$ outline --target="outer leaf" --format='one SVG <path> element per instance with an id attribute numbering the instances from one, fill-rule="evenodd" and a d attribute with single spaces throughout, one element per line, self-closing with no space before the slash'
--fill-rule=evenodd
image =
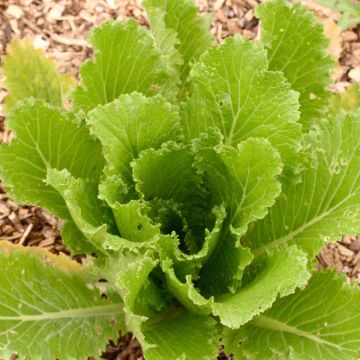
<path id="1" fill-rule="evenodd" d="M 161 22 L 165 13 L 165 24 L 168 35 L 174 36 L 174 30 L 179 41 L 177 44 L 174 40 L 171 42 L 176 44 L 176 48 L 179 52 L 183 60 L 183 64 L 180 70 L 181 74 L 181 79 L 185 81 L 190 69 L 190 64 L 199 58 L 201 54 L 205 52 L 213 43 L 213 39 L 209 31 L 209 24 L 204 18 L 199 16 L 197 8 L 193 0 L 179 0 L 175 1 L 167 0 L 146 0 L 144 4 L 150 19 L 152 29 L 156 37 L 157 29 L 153 24 Z"/>
<path id="2" fill-rule="evenodd" d="M 117 336 L 118 330 L 123 317 L 123 306 L 118 295 L 111 290 L 106 291 L 106 299 L 102 297 L 97 284 L 97 278 L 89 273 L 86 269 L 63 255 L 55 256 L 43 250 L 37 249 L 26 250 L 21 247 L 7 245 L 2 241 L 0 256 L 0 263 L 2 274 L 0 281 L 0 357 L 8 359 L 14 354 L 18 354 L 19 358 L 40 359 L 52 359 L 85 360 L 91 355 L 98 359 L 101 351 L 108 340 Z"/>
<path id="3" fill-rule="evenodd" d="M 81 78 L 81 85 L 76 90 L 74 96 L 74 104 L 77 109 L 81 109 L 86 112 L 94 108 L 98 105 L 108 103 L 115 99 L 122 94 L 137 91 L 147 95 L 154 95 L 169 76 L 166 72 L 166 69 L 160 58 L 160 52 L 156 49 L 150 36 L 146 30 L 139 27 L 135 21 L 131 20 L 127 23 L 119 22 L 107 22 L 102 25 L 91 32 L 89 40 L 95 49 L 95 60 L 86 62 L 81 68 L 80 72 Z"/>
<path id="4" fill-rule="evenodd" d="M 291 90 L 282 74 L 268 71 L 266 52 L 262 47 L 239 36 L 235 36 L 226 40 L 221 46 L 211 48 L 192 69 L 191 78 L 194 88 L 194 93 L 188 102 L 184 111 L 184 125 L 186 138 L 196 138 L 210 127 L 214 126 L 220 129 L 224 137 L 225 144 L 235 146 L 243 140 L 252 137 L 260 137 L 268 139 L 273 146 L 279 150 L 286 165 L 294 166 L 301 140 L 301 126 L 297 122 L 299 117 L 298 108 L 298 94 Z"/>
<path id="5" fill-rule="evenodd" d="M 118 289 L 124 302 L 124 308 L 125 320 L 127 331 L 133 332 L 141 344 L 144 351 L 153 346 L 152 344 L 148 343 L 143 332 L 143 325 L 147 318 L 144 314 L 145 310 L 143 307 L 138 307 L 136 301 L 138 297 L 141 297 L 141 291 L 148 281 L 149 274 L 155 267 L 158 261 L 152 258 L 152 254 L 148 251 L 145 255 L 127 251 L 124 255 L 120 253 L 115 258 L 109 259 L 109 263 L 107 269 L 107 277 Z"/>
<path id="6" fill-rule="evenodd" d="M 312 144 L 316 152 L 316 162 L 309 165 L 302 175 L 302 182 L 297 184 L 284 186 L 282 194 L 265 219 L 255 224 L 253 229 L 247 235 L 244 243 L 253 249 L 254 255 L 258 256 L 271 249 L 285 243 L 295 243 L 307 251 L 310 257 L 315 256 L 326 241 L 336 241 L 345 233 L 358 233 L 360 229 L 359 224 L 356 220 L 360 212 L 360 181 L 359 174 L 360 152 L 360 111 L 345 118 L 341 116 L 331 121 L 324 121 L 323 130 L 311 135 L 319 138 Z"/>
<path id="7" fill-rule="evenodd" d="M 331 83 L 331 77 L 333 62 L 327 52 L 328 41 L 325 37 L 322 26 L 317 21 L 313 13 L 300 4 L 289 5 L 286 0 L 273 0 L 262 3 L 254 12 L 261 22 L 261 40 L 268 49 L 269 70 L 282 71 L 294 89 L 300 93 L 300 100 L 301 122 L 307 129 L 311 124 L 324 110 L 331 93 L 324 88 Z"/>
<path id="8" fill-rule="evenodd" d="M 215 359 L 218 353 L 220 337 L 217 330 L 216 323 L 213 319 L 203 316 L 195 315 L 189 312 L 184 312 L 179 309 L 179 314 L 165 314 L 163 318 L 157 323 L 149 324 L 149 329 L 145 333 L 147 340 L 157 346 L 149 349 L 144 352 L 146 360 L 190 360 L 194 359 L 209 360 Z"/>
<path id="9" fill-rule="evenodd" d="M 227 292 L 228 286 L 236 286 L 237 280 L 241 279 L 243 267 L 248 264 L 252 257 L 248 249 L 240 248 L 239 237 L 245 233 L 250 223 L 264 217 L 267 213 L 267 208 L 271 207 L 280 192 L 280 184 L 276 177 L 281 173 L 282 167 L 279 155 L 265 139 L 249 139 L 240 143 L 237 150 L 232 147 L 218 146 L 215 151 L 207 149 L 201 150 L 197 153 L 199 167 L 204 172 L 205 182 L 209 188 L 212 199 L 215 203 L 226 203 L 228 216 L 227 224 L 223 229 L 222 238 L 213 255 L 206 264 L 200 278 L 201 285 L 211 294 Z M 222 272 L 218 271 L 220 265 Z M 230 226 L 231 232 L 227 231 Z"/>
<path id="10" fill-rule="evenodd" d="M 359 326 L 360 316 L 358 309 L 360 304 L 360 290 L 348 285 L 343 277 L 336 276 L 332 271 L 316 273 L 303 291 L 298 290 L 295 294 L 277 301 L 274 306 L 263 314 L 254 318 L 250 323 L 226 336 L 228 344 L 228 351 L 234 352 L 237 359 L 244 359 L 253 358 L 259 360 L 277 359 L 312 360 L 322 359 L 331 360 L 357 360 L 360 353 L 360 330 Z"/>
<path id="11" fill-rule="evenodd" d="M 3 85 L 10 93 L 5 100 L 6 110 L 14 108 L 18 101 L 33 97 L 37 99 L 41 99 L 52 105 L 61 107 L 67 94 L 75 84 L 74 80 L 71 76 L 65 75 L 60 75 L 57 70 L 55 62 L 51 59 L 46 57 L 43 51 L 35 49 L 30 40 L 13 40 L 8 47 L 8 54 L 4 57 L 3 72 L 6 78 Z"/>
<path id="12" fill-rule="evenodd" d="M 169 75 L 171 73 L 171 78 L 164 85 L 160 91 L 168 98 L 171 91 L 174 91 L 174 98 L 176 98 L 177 92 L 180 85 L 180 71 L 183 64 L 183 59 L 178 49 L 180 42 L 177 36 L 177 32 L 173 29 L 166 27 L 166 16 L 165 9 L 161 7 L 152 6 L 151 0 L 143 3 L 147 12 L 152 34 L 153 36 L 155 45 L 160 49 L 163 62 L 167 66 Z"/>
<path id="13" fill-rule="evenodd" d="M 133 159 L 136 159 L 141 151 L 148 148 L 159 148 L 164 141 L 179 139 L 181 134 L 179 117 L 177 108 L 166 102 L 163 98 L 158 96 L 151 98 L 147 98 L 141 94 L 134 93 L 130 95 L 123 95 L 113 102 L 102 107 L 98 107 L 90 113 L 87 120 L 91 127 L 93 132 L 99 139 L 104 147 L 105 158 L 110 165 L 116 169 L 116 173 L 125 178 L 129 184 L 133 184 L 130 163 Z"/>
<path id="14" fill-rule="evenodd" d="M 76 124 L 62 114 L 59 110 L 52 108 L 40 101 L 27 101 L 9 114 L 8 123 L 9 128 L 15 132 L 16 137 L 10 145 L 5 144 L 0 147 L 0 167 L 1 175 L 9 193 L 19 202 L 39 205 L 65 219 L 69 219 L 69 214 L 64 202 L 54 189 L 44 183 L 48 168 L 66 169 L 76 177 L 87 179 L 98 182 L 103 165 L 100 145 L 92 138 L 86 128 Z"/>

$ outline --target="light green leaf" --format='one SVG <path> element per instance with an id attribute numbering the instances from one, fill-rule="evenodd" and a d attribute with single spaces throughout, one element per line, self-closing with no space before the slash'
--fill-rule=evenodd
<path id="1" fill-rule="evenodd" d="M 171 92 L 174 92 L 174 99 L 176 98 L 178 89 L 180 85 L 180 71 L 183 64 L 183 59 L 178 49 L 180 42 L 177 36 L 177 32 L 173 29 L 166 27 L 166 16 L 165 9 L 161 7 L 153 6 L 150 1 L 143 2 L 143 6 L 145 7 L 148 17 L 153 38 L 156 47 L 160 49 L 161 53 L 161 58 L 168 69 L 168 73 L 171 75 L 168 81 L 162 86 L 161 91 L 167 98 L 172 98 Z"/>
<path id="2" fill-rule="evenodd" d="M 105 157 L 109 165 L 116 169 L 116 173 L 122 176 L 129 184 L 133 184 L 130 162 L 137 157 L 142 150 L 150 148 L 159 148 L 164 141 L 180 139 L 181 133 L 179 117 L 177 108 L 166 102 L 162 97 L 158 96 L 147 98 L 141 94 L 133 93 L 130 95 L 122 95 L 118 99 L 107 105 L 98 107 L 89 114 L 87 121 L 93 132 L 100 140 L 104 148 Z"/>
<path id="3" fill-rule="evenodd" d="M 141 292 L 144 286 L 148 285 L 148 279 L 150 272 L 154 269 L 158 262 L 152 256 L 151 252 L 141 254 L 129 251 L 126 251 L 125 254 L 119 253 L 113 258 L 109 259 L 109 263 L 105 271 L 108 280 L 116 286 L 124 302 L 124 310 L 126 327 L 127 331 L 131 331 L 137 338 L 141 344 L 144 351 L 153 346 L 145 338 L 143 325 L 147 318 L 144 314 L 144 307 L 138 307 L 137 298 L 142 296 Z"/>
<path id="4" fill-rule="evenodd" d="M 208 188 L 214 203 L 226 203 L 228 216 L 218 245 L 212 256 L 205 265 L 200 278 L 200 283 L 208 293 L 222 293 L 227 291 L 229 286 L 235 286 L 242 276 L 242 269 L 253 259 L 249 249 L 245 249 L 240 246 L 239 239 L 246 231 L 250 223 L 262 218 L 267 214 L 268 208 L 272 206 L 280 192 L 281 186 L 276 177 L 281 173 L 282 167 L 279 155 L 275 150 L 266 140 L 251 138 L 240 143 L 237 149 L 224 145 L 220 145 L 213 150 L 209 149 L 198 150 L 197 157 L 197 165 L 204 173 L 204 181 Z M 222 272 L 218 271 L 220 265 Z"/>
<path id="5" fill-rule="evenodd" d="M 205 18 L 200 16 L 197 8 L 193 0 L 179 0 L 175 1 L 163 0 L 145 0 L 144 5 L 149 17 L 155 39 L 161 37 L 167 36 L 167 40 L 165 44 L 169 47 L 169 36 L 171 41 L 171 47 L 167 49 L 167 54 L 175 55 L 176 62 L 179 58 L 172 47 L 174 45 L 182 57 L 183 63 L 180 70 L 182 80 L 186 79 L 189 73 L 191 64 L 199 58 L 201 54 L 205 52 L 214 42 L 213 38 L 209 30 L 209 25 Z M 165 28 L 159 34 L 159 22 L 163 21 L 165 14 Z M 164 44 L 161 49 L 164 51 Z M 178 40 L 176 42 L 175 34 Z M 156 22 L 157 26 L 153 26 Z"/>
<path id="6" fill-rule="evenodd" d="M 98 256 L 110 251 L 111 250 L 118 250 L 126 248 L 131 249 L 136 247 L 136 243 L 121 237 L 114 226 L 112 214 L 103 202 L 98 199 L 98 192 L 96 187 L 91 183 L 87 182 L 82 179 L 77 179 L 73 177 L 65 170 L 60 171 L 55 169 L 49 169 L 47 176 L 47 183 L 57 190 L 64 200 L 74 222 L 82 233 L 88 240 L 96 250 Z"/>
<path id="7" fill-rule="evenodd" d="M 136 188 L 140 196 L 149 201 L 157 198 L 165 200 L 173 200 L 176 202 L 186 202 L 186 199 L 190 199 L 194 196 L 197 197 L 201 192 L 200 183 L 201 179 L 193 168 L 194 156 L 190 148 L 171 141 L 163 145 L 159 150 L 151 149 L 146 150 L 141 153 L 138 159 L 134 160 L 132 165 L 133 169 L 133 176 L 136 183 Z"/>
<path id="8" fill-rule="evenodd" d="M 116 99 L 119 95 L 136 91 L 150 96 L 156 94 L 169 76 L 166 71 L 166 66 L 162 63 L 159 50 L 155 48 L 152 38 L 146 29 L 140 28 L 134 20 L 130 20 L 126 23 L 113 21 L 105 23 L 91 32 L 89 40 L 95 49 L 95 59 L 84 63 L 80 69 L 81 83 L 74 93 L 74 105 L 76 109 L 81 109 L 86 112 L 101 104 L 106 104 Z"/>
<path id="9" fill-rule="evenodd" d="M 70 219 L 68 211 L 64 202 L 57 192 L 51 186 L 47 186 L 44 182 L 48 168 L 66 169 L 76 177 L 87 179 L 96 183 L 99 179 L 103 166 L 103 161 L 100 144 L 95 141 L 84 126 L 76 124 L 58 110 L 51 107 L 39 100 L 34 101 L 30 100 L 24 103 L 9 114 L 7 123 L 10 129 L 14 131 L 16 137 L 9 145 L 5 144 L 0 146 L 0 171 L 7 190 L 19 203 L 35 204 L 45 208 L 64 219 Z"/>
<path id="10" fill-rule="evenodd" d="M 271 0 L 263 3 L 256 9 L 255 14 L 261 21 L 261 40 L 268 50 L 269 70 L 282 71 L 294 90 L 300 92 L 300 99 L 301 123 L 308 129 L 324 110 L 331 93 L 324 88 L 331 83 L 331 77 L 333 66 L 333 62 L 327 51 L 328 41 L 323 32 L 323 27 L 316 19 L 314 14 L 299 3 L 291 5 L 285 0 Z"/>
<path id="11" fill-rule="evenodd" d="M 92 243 L 88 241 L 84 234 L 83 234 L 72 220 L 67 220 L 61 230 L 61 237 L 63 242 L 72 254 L 94 254 L 97 252 L 96 249 Z"/>
<path id="12" fill-rule="evenodd" d="M 207 315 L 211 313 L 214 301 L 213 297 L 205 298 L 199 291 L 199 289 L 195 288 L 193 281 L 194 280 L 191 274 L 186 275 L 184 282 L 180 281 L 172 265 L 172 261 L 166 260 L 162 262 L 162 268 L 166 276 L 166 281 L 168 289 L 177 300 L 188 310 L 195 314 Z"/>
<path id="13" fill-rule="evenodd" d="M 159 199 L 172 201 L 176 207 L 175 212 L 172 206 L 165 208 L 166 215 L 174 216 L 177 221 L 171 223 L 180 223 L 183 228 L 188 230 L 182 244 L 184 251 L 192 253 L 197 252 L 201 247 L 205 234 L 205 230 L 211 211 L 208 207 L 207 195 L 205 190 L 202 186 L 202 180 L 193 165 L 194 161 L 194 156 L 191 148 L 174 142 L 168 142 L 162 146 L 159 150 L 149 149 L 142 152 L 138 159 L 134 160 L 133 165 L 133 176 L 139 196 L 147 201 L 155 201 Z M 171 233 L 175 228 L 169 228 L 167 233 Z M 192 241 L 187 241 L 189 236 Z"/>
<path id="14" fill-rule="evenodd" d="M 235 146 L 242 141 L 250 137 L 259 137 L 268 139 L 273 146 L 280 152 L 285 164 L 293 167 L 300 147 L 301 137 L 301 126 L 297 121 L 299 117 L 298 106 L 298 94 L 290 89 L 289 85 L 281 73 L 268 71 L 266 52 L 261 45 L 249 41 L 239 36 L 226 39 L 221 46 L 211 48 L 192 69 L 191 76 L 194 92 L 184 108 L 184 124 L 185 134 L 188 139 L 196 138 L 210 127 L 218 127 L 223 135 L 225 144 Z"/>
<path id="15" fill-rule="evenodd" d="M 123 307 L 120 297 L 103 283 L 99 286 L 97 276 L 93 275 L 86 269 L 63 255 L 55 256 L 41 249 L 27 249 L 17 246 L 11 246 L 2 241 L 0 249 L 0 265 L 2 273 L 0 280 L 0 356 L 9 359 L 14 354 L 18 355 L 20 359 L 50 359 L 87 360 L 89 355 L 99 359 L 104 346 L 110 338 L 115 340 L 123 320 Z M 105 289 L 106 299 L 100 295 Z"/>
<path id="16" fill-rule="evenodd" d="M 209 317 L 196 315 L 190 312 L 185 312 L 178 308 L 178 314 L 174 309 L 168 314 L 164 313 L 163 318 L 159 319 L 158 323 L 154 322 L 146 324 L 149 328 L 145 333 L 148 342 L 157 346 L 144 351 L 146 360 L 193 360 L 191 359 L 211 360 L 215 359 L 219 351 L 220 339 L 215 321 Z"/>
<path id="17" fill-rule="evenodd" d="M 63 105 L 66 96 L 75 84 L 74 80 L 71 76 L 58 74 L 55 63 L 52 59 L 45 57 L 44 51 L 35 49 L 30 40 L 19 40 L 15 39 L 8 45 L 8 53 L 3 59 L 3 72 L 5 76 L 5 80 L 2 86 L 7 89 L 9 94 L 5 99 L 6 110 L 10 110 L 15 107 L 19 101 L 32 97 L 43 100 L 52 105 L 59 107 Z"/>
<path id="18" fill-rule="evenodd" d="M 118 204 L 112 208 L 116 223 L 119 230 L 124 238 L 137 242 L 150 241 L 160 235 L 160 225 L 152 222 L 150 218 L 146 215 L 149 209 L 146 203 L 137 200 L 133 200 L 125 204 Z"/>
<path id="19" fill-rule="evenodd" d="M 213 314 L 220 317 L 221 323 L 231 328 L 238 328 L 249 321 L 256 315 L 261 313 L 272 305 L 278 297 L 282 297 L 290 294 L 294 292 L 296 288 L 305 286 L 310 277 L 310 273 L 307 270 L 307 261 L 306 254 L 294 246 L 290 247 L 281 247 L 270 254 L 253 281 L 237 291 L 238 293 L 219 296 L 213 306 Z"/>
<path id="20" fill-rule="evenodd" d="M 259 360 L 277 359 L 312 360 L 324 359 L 329 360 L 355 360 L 359 358 L 360 350 L 360 314 L 358 310 L 360 305 L 360 292 L 358 288 L 346 284 L 345 278 L 336 275 L 332 272 L 326 271 L 315 274 L 304 291 L 298 290 L 295 294 L 278 300 L 273 307 L 261 315 L 254 318 L 251 322 L 239 329 L 225 335 L 228 340 L 227 352 L 234 352 L 237 360 L 252 358 Z"/>
<path id="21" fill-rule="evenodd" d="M 306 251 L 312 259 L 327 241 L 337 241 L 345 233 L 356 234 L 360 232 L 360 225 L 357 220 L 360 213 L 360 180 L 359 175 L 360 153 L 360 112 L 345 117 L 341 116 L 332 120 L 323 120 L 322 131 L 318 129 L 312 133 L 314 154 L 316 158 L 303 173 L 301 183 L 284 186 L 282 193 L 266 218 L 256 223 L 246 237 L 244 243 L 251 248 L 255 256 L 260 256 L 269 250 L 286 243 L 295 243 Z"/>
<path id="22" fill-rule="evenodd" d="M 294 246 L 289 248 L 285 247 L 278 249 L 270 254 L 257 271 L 256 277 L 235 292 L 208 298 L 202 296 L 194 286 L 192 276 L 188 274 L 185 278 L 185 282 L 181 282 L 177 276 L 169 261 L 164 261 L 162 266 L 167 278 L 167 284 L 169 289 L 182 305 L 190 311 L 200 314 L 212 314 L 219 317 L 221 323 L 229 328 L 237 329 L 257 315 L 270 308 L 277 298 L 285 296 L 294 292 L 296 288 L 305 286 L 311 274 L 307 271 L 307 261 L 306 254 Z"/>

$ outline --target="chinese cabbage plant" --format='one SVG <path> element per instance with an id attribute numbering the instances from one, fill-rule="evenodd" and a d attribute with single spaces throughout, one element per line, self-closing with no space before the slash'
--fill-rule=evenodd
<path id="1" fill-rule="evenodd" d="M 56 72 L 55 65 L 27 43 L 14 40 L 4 61 L 5 86 L 10 92 L 6 100 L 7 124 L 15 135 L 14 141 L 0 147 L 0 169 L 7 191 L 19 202 L 42 206 L 63 219 L 62 238 L 73 254 L 88 255 L 85 266 L 81 266 L 64 256 L 54 256 L 42 250 L 0 244 L 0 357 L 7 359 L 15 353 L 22 359 L 86 359 L 89 355 L 99 359 L 108 340 L 117 338 L 118 332 L 132 331 L 141 343 L 146 360 L 215 359 L 221 345 L 237 359 L 313 359 L 356 360 L 360 353 L 360 290 L 332 271 L 314 271 L 315 256 L 325 243 L 338 240 L 343 233 L 360 233 L 360 113 L 355 106 L 341 106 L 346 97 L 333 100 L 326 88 L 330 84 L 333 62 L 326 53 L 327 41 L 313 15 L 299 4 L 290 5 L 283 0 L 264 1 L 255 12 L 261 23 L 261 39 L 255 42 L 236 35 L 218 46 L 208 31 L 208 18 L 199 16 L 191 0 L 145 0 L 151 30 L 139 26 L 135 21 L 106 23 L 89 34 L 95 57 L 82 65 L 80 83 L 69 93 L 74 81 Z"/>

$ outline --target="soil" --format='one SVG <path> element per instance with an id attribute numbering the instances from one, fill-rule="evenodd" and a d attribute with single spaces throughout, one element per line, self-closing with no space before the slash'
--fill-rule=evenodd
<path id="1" fill-rule="evenodd" d="M 129 17 L 134 18 L 143 25 L 147 25 L 146 17 L 140 5 L 141 0 L 1 0 L 0 5 L 0 55 L 6 54 L 7 45 L 13 37 L 21 38 L 26 37 L 31 39 L 35 47 L 43 49 L 56 60 L 59 70 L 64 73 L 72 73 L 77 79 L 79 66 L 85 59 L 91 57 L 92 51 L 86 41 L 88 31 L 105 20 L 114 19 L 122 20 Z M 13 201 L 4 191 L 0 184 L 0 241 L 7 241 L 28 246 L 38 246 L 46 248 L 53 253 L 68 252 L 61 240 L 59 232 L 61 221 L 45 211 L 35 206 L 22 206 Z M 328 50 L 338 63 L 334 76 L 335 85 L 330 89 L 335 92 L 340 92 L 347 88 L 351 82 L 360 82 L 360 26 L 341 32 L 335 24 L 340 15 L 320 6 L 313 0 L 302 0 L 306 5 L 310 7 L 324 24 L 326 33 L 331 40 Z M 214 13 L 211 30 L 219 43 L 226 37 L 239 33 L 254 40 L 257 36 L 258 21 L 254 16 L 254 8 L 261 1 L 253 0 L 197 0 L 201 13 Z M 344 236 L 339 242 L 327 245 L 318 256 L 319 268 L 332 267 L 347 275 L 349 279 L 356 279 L 360 284 L 360 236 Z M 131 360 L 142 359 L 140 346 L 131 334 L 125 334 L 116 343 L 110 342 L 103 354 L 104 359 L 115 360 L 126 359 Z M 0 115 L 0 143 L 11 141 L 12 135 L 5 127 L 5 117 Z M 6 91 L 0 87 L 0 114 L 2 100 L 6 95 Z M 224 360 L 228 358 L 221 353 L 217 359 Z"/>

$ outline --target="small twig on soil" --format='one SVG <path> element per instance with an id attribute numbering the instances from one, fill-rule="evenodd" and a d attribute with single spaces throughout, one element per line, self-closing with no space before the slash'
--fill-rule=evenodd
<path id="1" fill-rule="evenodd" d="M 56 34 L 52 34 L 50 38 L 54 41 L 65 45 L 71 46 L 90 47 L 89 43 L 85 40 L 81 39 L 74 39 L 61 36 Z"/>
<path id="2" fill-rule="evenodd" d="M 18 244 L 21 245 L 23 245 L 26 239 L 30 233 L 33 227 L 33 225 L 31 222 L 26 229 L 20 240 Z"/>
<path id="3" fill-rule="evenodd" d="M 19 234 L 7 237 L 4 237 L 0 238 L 0 241 L 10 241 L 15 240 L 21 237 L 21 235 L 17 235 Z"/>

